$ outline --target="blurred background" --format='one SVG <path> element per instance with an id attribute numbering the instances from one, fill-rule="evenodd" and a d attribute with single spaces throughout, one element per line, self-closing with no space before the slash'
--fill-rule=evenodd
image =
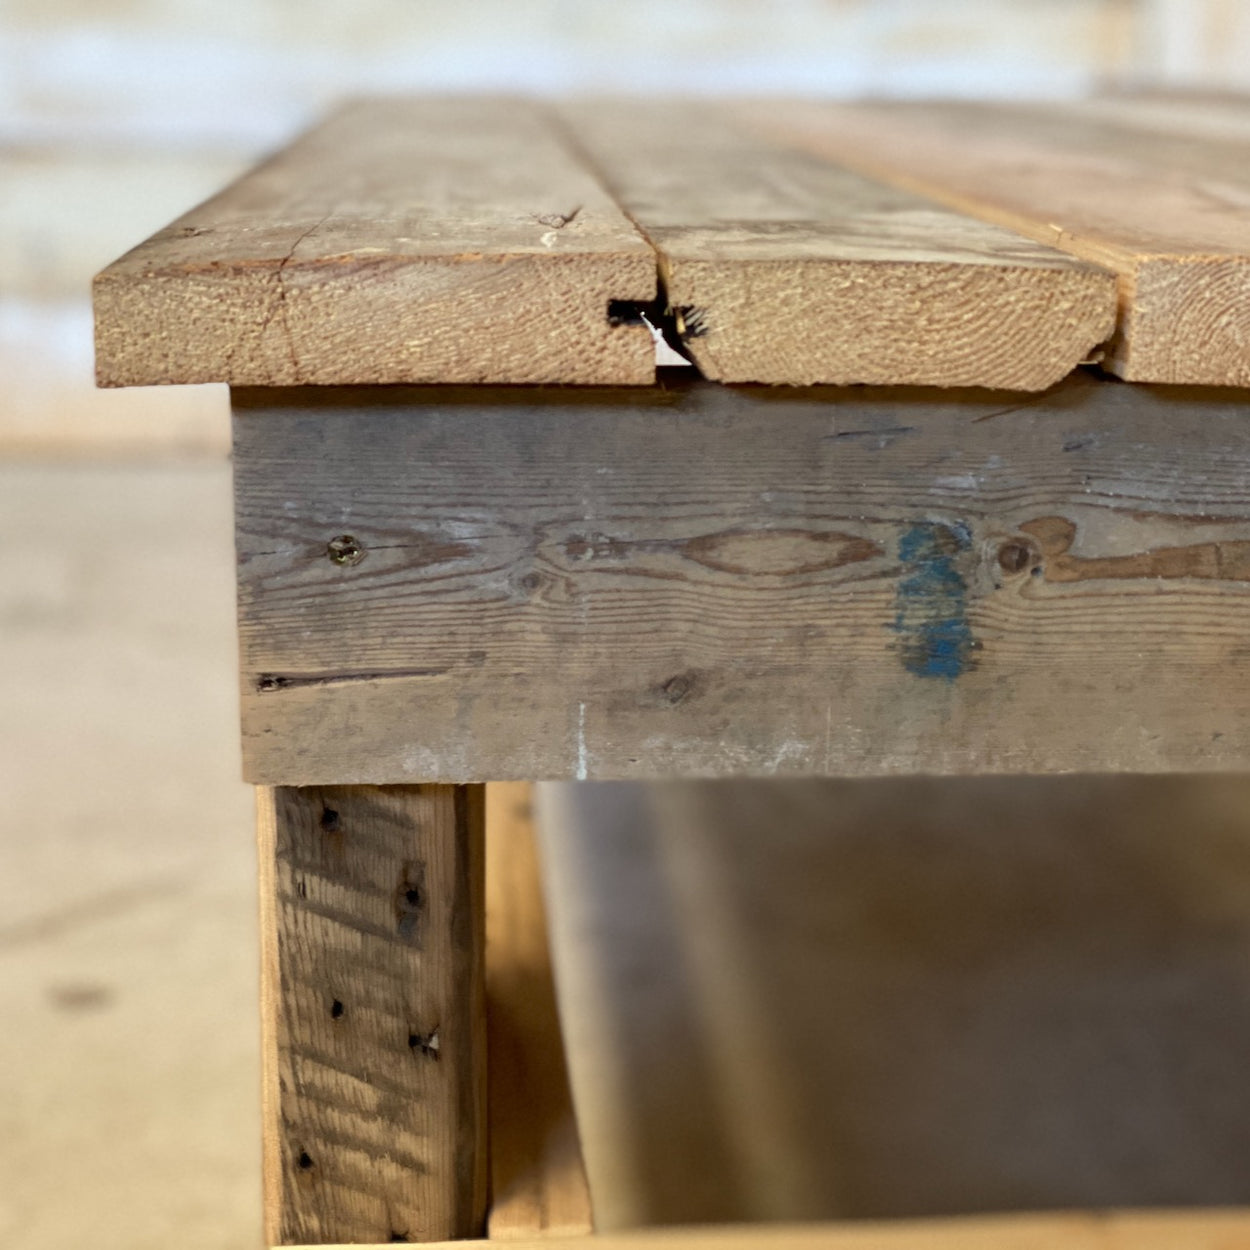
<path id="1" fill-rule="evenodd" d="M 865 94 L 1066 97 L 1115 86 L 1250 87 L 1250 5 L 1238 0 L 489 0 L 0 0 L 0 523 L 5 541 L 0 624 L 7 660 L 0 677 L 0 1241 L 32 1250 L 226 1247 L 260 1243 L 252 796 L 238 779 L 227 415 L 224 387 L 98 393 L 91 387 L 90 275 L 235 175 L 344 93 L 409 89 Z M 792 915 L 767 903 L 765 866 L 745 858 L 767 942 L 755 950 L 763 968 L 830 942 L 867 953 L 857 967 L 827 966 L 818 977 L 820 999 L 868 1021 L 841 1058 L 819 1045 L 823 1022 L 807 1023 L 813 1065 L 842 1100 L 801 1131 L 829 1167 L 862 1169 L 841 1191 L 816 1166 L 795 1189 L 745 1181 L 759 1146 L 724 1148 L 725 1126 L 701 1103 L 674 1124 L 657 1072 L 681 1054 L 671 1084 L 719 1106 L 771 1035 L 722 1029 L 715 1089 L 689 1040 L 721 1017 L 742 1020 L 742 987 L 719 991 L 710 937 L 685 962 L 702 989 L 687 995 L 665 979 L 678 933 L 650 922 L 694 881 L 730 823 L 744 849 L 778 812 L 773 801 L 618 794 L 606 817 L 576 802 L 550 803 L 562 860 L 599 880 L 600 918 L 557 907 L 582 1056 L 574 1059 L 610 1223 L 827 1210 L 874 1214 L 1065 1200 L 1238 1201 L 1250 1099 L 1234 1078 L 1250 1040 L 1250 870 L 1245 857 L 1248 790 L 1242 782 L 1060 783 L 1004 788 L 803 790 L 788 808 L 784 874 L 814 880 L 809 852 L 862 893 L 861 926 L 828 928 L 820 894 Z M 916 1155 L 899 1156 L 889 1114 L 928 1105 L 993 1129 L 964 1170 L 946 1142 L 927 1142 L 934 1120 L 892 1121 Z M 629 1057 L 594 1055 L 630 1033 L 593 1008 L 593 978 L 616 975 L 643 1028 Z M 976 911 L 1008 880 L 1013 913 L 1060 935 L 1046 960 L 1029 955 L 1028 922 L 1000 941 L 1001 909 Z M 888 887 L 918 837 L 949 869 L 910 882 L 906 917 Z M 636 872 L 630 896 L 621 871 L 663 826 L 667 868 Z M 913 1063 L 931 1026 L 945 1054 L 972 1056 L 954 1075 Z M 1007 1141 L 1024 1153 L 986 1189 L 971 1181 Z M 858 830 L 894 830 L 878 841 L 830 832 L 831 809 L 858 812 Z M 754 1095 L 794 1119 L 811 1098 L 799 1087 Z M 1092 1170 L 1065 1145 L 1093 1133 L 1108 1164 Z M 674 1169 L 656 1167 L 655 1141 L 695 1143 Z M 910 1037 L 894 1070 L 868 1028 Z M 937 1156 L 955 1170 L 946 1188 L 913 1183 Z M 770 1000 L 767 1016 L 779 1038 L 803 1023 Z M 1041 1108 L 1063 1106 L 1033 1138 L 1015 1131 Z M 1013 861 L 1012 811 L 1028 811 L 1030 832 Z M 580 830 L 597 822 L 600 857 L 578 852 Z M 899 941 L 926 952 L 922 961 L 898 976 Z M 985 992 L 999 1005 L 983 1031 L 973 1018 Z M 707 931 L 732 944 L 732 911 Z M 1191 1161 L 1178 1172 L 1165 1166 L 1164 1145 Z M 1108 829 L 1113 851 L 1087 850 Z M 741 896 L 742 881 L 704 900 Z"/>
<path id="2" fill-rule="evenodd" d="M 636 0 L 624 4 L 576 0 L 359 0 L 248 0 L 0 0 L 0 449 L 53 451 L 63 445 L 220 452 L 225 438 L 220 396 L 193 390 L 97 396 L 91 393 L 87 285 L 92 272 L 217 188 L 344 93 L 410 89 L 686 92 L 716 91 L 1056 97 L 1129 84 L 1250 86 L 1250 7 L 1241 0 Z"/>

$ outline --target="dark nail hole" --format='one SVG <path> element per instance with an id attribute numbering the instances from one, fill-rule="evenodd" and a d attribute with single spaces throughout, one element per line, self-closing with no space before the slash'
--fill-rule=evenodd
<path id="1" fill-rule="evenodd" d="M 330 1013 L 333 1019 L 340 1019 L 344 1013 L 344 1007 L 340 1000 L 335 999 L 332 1004 Z"/>
<path id="2" fill-rule="evenodd" d="M 439 1030 L 436 1028 L 426 1036 L 418 1033 L 409 1033 L 408 1044 L 411 1050 L 418 1050 L 427 1057 L 437 1060 L 440 1056 L 441 1047 L 439 1034 Z"/>
<path id="3" fill-rule="evenodd" d="M 340 816 L 338 811 L 330 808 L 324 808 L 320 820 L 321 827 L 324 831 L 331 832 L 338 832 L 340 825 Z"/>
<path id="4" fill-rule="evenodd" d="M 303 1170 L 311 1169 L 313 1165 L 313 1161 L 309 1154 L 305 1151 L 301 1151 L 297 1160 L 299 1168 Z"/>
<path id="5" fill-rule="evenodd" d="M 407 1243 L 409 1239 L 407 1233 L 396 1232 L 392 1231 L 389 1238 L 389 1242 L 394 1243 Z"/>
<path id="6" fill-rule="evenodd" d="M 403 875 L 397 884 L 394 898 L 395 914 L 398 934 L 407 941 L 418 942 L 427 899 L 424 887 L 424 864 L 416 861 L 404 864 Z"/>

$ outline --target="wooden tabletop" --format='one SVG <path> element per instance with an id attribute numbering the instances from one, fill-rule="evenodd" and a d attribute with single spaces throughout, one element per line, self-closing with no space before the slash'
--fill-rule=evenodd
<path id="1" fill-rule="evenodd" d="M 548 104 L 520 99 L 434 97 L 354 101 L 259 168 L 115 262 L 95 279 L 98 381 L 108 386 L 225 381 L 237 385 L 424 383 L 553 383 L 646 385 L 655 379 L 654 326 L 707 377 L 729 383 L 932 385 L 1042 391 L 1087 361 L 1134 381 L 1250 386 L 1250 98 L 1129 98 L 1047 106 L 601 100 Z"/>

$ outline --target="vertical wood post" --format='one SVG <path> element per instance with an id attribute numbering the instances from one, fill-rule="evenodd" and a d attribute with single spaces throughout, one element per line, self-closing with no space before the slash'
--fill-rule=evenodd
<path id="1" fill-rule="evenodd" d="M 261 892 L 266 1237 L 271 1245 L 443 1240 L 480 1235 L 486 1204 L 486 1137 L 484 979 L 484 787 L 479 785 L 273 788 L 258 789 Z"/>

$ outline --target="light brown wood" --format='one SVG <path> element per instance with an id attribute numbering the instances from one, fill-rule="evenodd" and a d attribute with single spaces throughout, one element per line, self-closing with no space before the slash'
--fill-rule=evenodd
<path id="1" fill-rule="evenodd" d="M 539 811 L 556 971 L 582 1140 L 601 1230 L 728 1221 L 922 1218 L 994 1211 L 1250 1203 L 1250 1089 L 1242 1058 L 1250 1046 L 1250 777 L 1099 777 L 617 783 L 539 786 Z"/>
<path id="2" fill-rule="evenodd" d="M 487 1187 L 483 972 L 483 792 L 482 787 L 408 786 L 260 790 L 259 795 L 266 1235 L 270 1244 L 431 1240 L 478 1235 L 483 1227 Z"/>
<path id="3" fill-rule="evenodd" d="M 1130 162 L 1140 168 L 1149 168 L 1160 182 L 1175 183 L 1212 194 L 1230 210 L 1237 208 L 1245 194 L 1236 188 L 1250 188 L 1250 107 L 1216 111 L 1210 104 L 1203 109 L 1179 110 L 1172 126 L 1165 125 L 1156 109 L 1108 109 L 1108 102 L 1102 99 L 1059 103 L 1000 102 L 991 109 L 964 100 L 942 103 L 940 114 L 975 136 L 987 130 L 991 135 L 1009 132 L 1030 148 L 1080 150 L 1087 160 L 1104 160 L 1114 169 Z"/>
<path id="4" fill-rule="evenodd" d="M 487 786 L 486 937 L 486 976 L 490 1101 L 491 1204 L 487 1229 L 492 1240 L 527 1238 L 544 1234 L 576 1235 L 592 1230 L 590 1198 L 572 1103 L 556 1005 L 537 848 L 533 831 L 532 788 L 528 783 L 503 783 Z"/>
<path id="5" fill-rule="evenodd" d="M 136 248 L 97 277 L 94 290 L 98 381 L 107 386 L 220 381 L 260 385 L 442 381 L 493 382 L 646 383 L 653 379 L 653 347 L 645 326 L 612 324 L 608 311 L 611 300 L 650 300 L 656 291 L 654 254 L 591 175 L 567 151 L 534 106 L 518 100 L 433 98 L 360 102 L 346 107 L 269 162 Z"/>
<path id="6" fill-rule="evenodd" d="M 1120 279 L 1120 320 L 1106 364 L 1126 380 L 1250 386 L 1250 224 L 1245 213 L 1250 186 L 1239 169 L 1250 161 L 1250 144 L 1238 164 L 1202 156 L 1178 160 L 1178 152 L 1200 140 L 1140 134 L 1109 142 L 1106 128 L 1079 115 L 1042 130 L 1014 109 L 950 104 L 828 105 L 790 102 L 743 112 L 760 129 L 881 178 L 1116 271 Z M 1195 176 L 1195 161 L 1206 166 L 1206 177 Z"/>
<path id="7" fill-rule="evenodd" d="M 765 1245 L 771 1250 L 1246 1250 L 1250 1245 L 1250 1213 L 1239 1211 L 1032 1215 L 971 1219 L 811 1225 L 747 1225 L 715 1228 L 646 1230 L 635 1233 L 564 1238 L 555 1243 L 564 1250 L 757 1250 Z M 551 1250 L 552 1240 L 540 1238 L 511 1243 L 511 1250 Z M 448 1243 L 439 1250 L 484 1250 L 491 1242 Z"/>
<path id="8" fill-rule="evenodd" d="M 1250 763 L 1250 674 L 1241 658 L 1250 626 L 1250 431 L 1241 394 L 1117 386 L 1081 375 L 1041 397 L 898 390 L 792 391 L 693 385 L 610 391 L 448 389 L 236 393 L 235 454 L 244 754 L 249 779 L 269 783 L 802 774 L 1239 769 Z"/>
<path id="9" fill-rule="evenodd" d="M 713 106 L 690 101 L 581 102 L 564 107 L 562 117 L 622 205 L 658 251 L 663 284 L 689 353 L 705 376 L 728 382 L 918 384 L 1040 390 L 1056 382 L 1089 356 L 1114 330 L 1116 300 L 1114 275 L 1056 250 L 763 138 Z"/>

